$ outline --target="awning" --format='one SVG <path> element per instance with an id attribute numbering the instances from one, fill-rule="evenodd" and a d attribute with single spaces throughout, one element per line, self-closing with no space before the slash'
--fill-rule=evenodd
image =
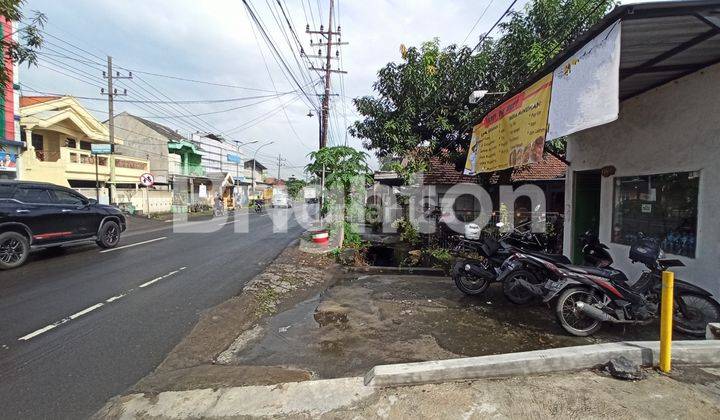
<path id="1" fill-rule="evenodd" d="M 618 20 L 622 20 L 620 67 L 620 101 L 627 99 L 709 66 L 720 63 L 720 0 L 707 0 L 703 1 L 674 1 L 623 5 L 615 8 L 599 22 L 581 36 L 540 70 L 526 80 L 524 84 L 498 102 L 502 103 L 552 71 L 588 42 Z"/>

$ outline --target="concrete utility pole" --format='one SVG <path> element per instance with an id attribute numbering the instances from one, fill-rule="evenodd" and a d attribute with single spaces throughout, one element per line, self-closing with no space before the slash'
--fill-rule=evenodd
<path id="1" fill-rule="evenodd" d="M 132 75 L 131 71 L 127 76 L 121 76 L 119 72 L 113 75 L 113 70 L 112 57 L 107 55 L 107 71 L 102 74 L 108 81 L 107 93 L 105 89 L 101 89 L 101 94 L 108 96 L 108 120 L 109 140 L 111 147 L 111 152 L 110 157 L 108 160 L 110 168 L 110 177 L 109 181 L 110 185 L 109 194 L 109 203 L 114 205 L 116 197 L 115 167 L 114 148 L 115 143 L 114 132 L 114 115 L 113 100 L 115 96 L 124 96 L 128 94 L 126 89 L 119 93 L 114 87 L 113 84 L 114 79 L 132 79 Z M 99 159 L 96 155 L 95 160 Z"/>
<path id="2" fill-rule="evenodd" d="M 327 31 L 326 32 L 321 24 L 320 31 L 310 30 L 308 25 L 305 31 L 309 34 L 318 34 L 325 38 L 326 42 L 311 43 L 311 46 L 326 47 L 326 54 L 323 58 L 322 51 L 320 48 L 317 56 L 308 56 L 306 57 L 325 59 L 325 62 L 320 69 L 312 65 L 309 69 L 324 73 L 324 90 L 321 113 L 321 117 L 319 147 L 321 149 L 327 146 L 329 111 L 329 105 L 331 93 L 331 73 L 340 73 L 344 74 L 348 72 L 338 69 L 332 69 L 331 60 L 339 58 L 339 49 L 333 58 L 332 49 L 333 45 L 346 45 L 347 43 L 340 42 L 340 27 L 338 26 L 336 31 L 333 31 L 334 0 L 329 0 L 329 14 Z M 333 38 L 334 35 L 338 36 L 338 41 L 334 43 Z"/>
<path id="3" fill-rule="evenodd" d="M 282 161 L 281 154 L 278 154 L 278 172 L 277 179 L 279 182 L 280 178 L 280 171 L 282 163 Z"/>

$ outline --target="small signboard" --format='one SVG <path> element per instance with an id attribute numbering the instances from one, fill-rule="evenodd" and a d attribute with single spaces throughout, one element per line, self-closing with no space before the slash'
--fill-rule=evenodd
<path id="1" fill-rule="evenodd" d="M 91 153 L 94 155 L 109 154 L 113 153 L 113 146 L 112 144 L 92 143 L 91 146 Z"/>
<path id="2" fill-rule="evenodd" d="M 0 171 L 17 172 L 17 155 L 9 152 L 0 151 Z"/>
<path id="3" fill-rule="evenodd" d="M 147 187 L 153 186 L 154 182 L 154 176 L 149 173 L 145 173 L 140 176 L 140 180 L 141 184 Z"/>
<path id="4" fill-rule="evenodd" d="M 231 163 L 236 163 L 238 164 L 242 163 L 242 160 L 240 156 L 235 154 L 229 154 L 231 153 L 227 154 L 227 161 Z"/>

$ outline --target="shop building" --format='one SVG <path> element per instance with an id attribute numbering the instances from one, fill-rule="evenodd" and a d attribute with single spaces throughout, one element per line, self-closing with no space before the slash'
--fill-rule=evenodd
<path id="1" fill-rule="evenodd" d="M 21 163 L 20 154 L 24 145 L 20 136 L 19 121 L 18 66 L 12 63 L 9 58 L 5 57 L 4 65 L 9 79 L 3 89 L 3 93 L 0 97 L 2 112 L 0 112 L 0 179 L 17 179 Z M 13 41 L 18 40 L 15 31 L 17 23 L 7 20 L 0 16 L 0 23 L 3 38 L 12 36 Z"/>
<path id="2" fill-rule="evenodd" d="M 565 201 L 565 254 L 579 259 L 578 235 L 587 230 L 598 232 L 601 241 L 609 246 L 617 268 L 625 271 L 630 279 L 635 279 L 644 267 L 628 260 L 629 246 L 642 234 L 656 238 L 669 258 L 679 258 L 686 266 L 673 269 L 678 277 L 698 285 L 720 297 L 720 222 L 716 219 L 720 213 L 720 117 L 720 21 L 716 18 L 720 12 L 720 2 L 671 2 L 619 7 L 596 27 L 598 31 L 619 18 L 623 21 L 620 69 L 620 113 L 616 121 L 570 135 L 567 142 L 567 159 L 570 163 L 567 174 Z"/>

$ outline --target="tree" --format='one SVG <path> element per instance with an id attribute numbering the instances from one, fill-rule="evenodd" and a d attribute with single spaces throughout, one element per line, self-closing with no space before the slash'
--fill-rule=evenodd
<path id="1" fill-rule="evenodd" d="M 323 207 L 320 212 L 324 217 L 330 214 L 339 219 L 330 222 L 344 222 L 345 232 L 345 243 L 351 243 L 357 245 L 360 241 L 359 236 L 348 222 L 364 218 L 364 204 L 361 199 L 366 184 L 370 179 L 370 169 L 366 163 L 367 153 L 346 146 L 337 146 L 333 147 L 326 147 L 309 154 L 312 161 L 305 169 L 321 178 L 324 170 L 325 178 L 325 188 L 331 193 L 323 195 Z"/>
<path id="2" fill-rule="evenodd" d="M 291 198 L 297 199 L 297 197 L 300 192 L 307 184 L 304 180 L 292 177 L 286 181 L 286 188 L 288 193 Z"/>
<path id="3" fill-rule="evenodd" d="M 10 59 L 11 63 L 34 65 L 37 63 L 37 51 L 41 46 L 43 42 L 41 31 L 47 19 L 45 15 L 39 12 L 35 11 L 32 18 L 20 28 L 16 30 L 20 42 L 16 42 L 13 38 L 12 34 L 5 34 L 0 42 L 0 45 L 5 53 L 5 57 Z M 0 0 L 0 16 L 9 21 L 17 21 L 19 26 L 24 16 L 21 9 L 26 0 Z M 12 81 L 9 76 L 8 71 L 4 65 L 0 65 L 0 82 L 3 86 Z"/>
<path id="4" fill-rule="evenodd" d="M 495 39 L 488 38 L 473 51 L 470 47 L 451 45 L 441 49 L 438 39 L 423 43 L 420 47 L 401 48 L 401 61 L 389 63 L 379 71 L 377 80 L 373 86 L 378 95 L 355 98 L 354 104 L 364 119 L 354 123 L 350 130 L 352 135 L 361 139 L 366 148 L 375 152 L 378 157 L 402 156 L 419 146 L 427 146 L 436 153 L 440 149 L 448 149 L 450 158 L 459 162 L 463 159 L 471 137 L 471 127 L 484 114 L 498 104 L 499 96 L 489 97 L 477 106 L 468 105 L 468 96 L 473 90 L 484 89 L 493 92 L 512 91 L 604 15 L 613 2 L 609 0 L 537 0 L 528 4 L 523 11 L 511 13 L 509 19 L 499 25 L 500 36 Z"/>

